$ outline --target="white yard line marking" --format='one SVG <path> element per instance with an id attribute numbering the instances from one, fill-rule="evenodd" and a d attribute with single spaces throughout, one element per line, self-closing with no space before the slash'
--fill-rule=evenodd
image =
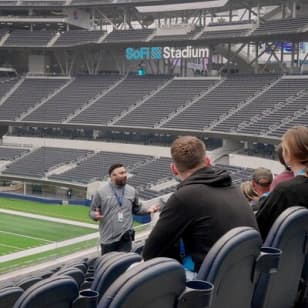
<path id="1" fill-rule="evenodd" d="M 73 225 L 83 227 L 94 229 L 96 229 L 98 228 L 97 224 L 84 223 L 82 222 L 74 221 L 66 219 L 56 218 L 42 215 L 34 214 L 18 211 L 12 210 L 0 209 L 0 213 L 3 213 L 15 215 L 26 217 L 34 218 L 48 221 L 61 223 Z"/>
<path id="2" fill-rule="evenodd" d="M 45 242 L 52 243 L 55 241 L 52 241 L 45 239 L 42 238 L 29 236 L 16 233 L 13 232 L 3 231 L 0 230 L 0 233 L 9 234 L 16 236 L 21 237 L 37 240 L 43 241 Z"/>
<path id="3" fill-rule="evenodd" d="M 62 262 L 66 262 L 71 259 L 75 257 L 88 256 L 92 254 L 99 254 L 99 244 L 97 244 L 97 247 L 92 248 L 88 248 L 79 252 L 74 253 L 74 254 L 58 258 L 54 260 L 50 260 L 46 262 L 21 269 L 6 274 L 0 275 L 0 282 L 23 274 L 31 273 L 35 270 L 41 270 L 45 268 Z M 43 252 L 57 248 L 63 247 L 72 244 L 95 238 L 99 239 L 99 233 L 98 232 L 91 234 L 87 235 L 77 238 L 56 243 L 46 245 L 14 253 L 1 257 L 0 258 L 0 263 Z M 0 213 L 4 213 L 26 217 L 35 218 L 50 221 L 69 224 L 78 226 L 90 228 L 98 230 L 98 226 L 95 224 L 90 224 L 62 219 L 45 216 L 10 210 L 0 209 Z M 147 238 L 150 231 L 151 227 L 152 223 L 147 225 L 150 228 L 139 232 L 136 235 L 136 241 Z M 144 226 L 136 227 L 136 232 L 138 228 L 142 229 L 146 226 L 142 225 Z"/>
<path id="4" fill-rule="evenodd" d="M 16 249 L 20 251 L 21 250 L 22 250 L 24 249 L 16 246 L 6 244 L 0 243 L 0 246 L 3 246 Z"/>
<path id="5" fill-rule="evenodd" d="M 28 256 L 35 254 L 44 252 L 74 244 L 93 239 L 100 237 L 97 231 L 96 233 L 94 233 L 78 237 L 60 242 L 53 242 L 53 243 L 37 247 L 28 249 L 18 252 L 13 253 L 0 257 L 0 263 Z"/>

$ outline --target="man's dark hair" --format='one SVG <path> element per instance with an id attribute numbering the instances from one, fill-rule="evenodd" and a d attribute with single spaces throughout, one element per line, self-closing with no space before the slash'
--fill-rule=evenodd
<path id="1" fill-rule="evenodd" d="M 121 167 L 123 167 L 125 166 L 121 163 L 116 163 L 112 165 L 111 165 L 108 171 L 109 177 L 113 171 L 114 170 Z"/>

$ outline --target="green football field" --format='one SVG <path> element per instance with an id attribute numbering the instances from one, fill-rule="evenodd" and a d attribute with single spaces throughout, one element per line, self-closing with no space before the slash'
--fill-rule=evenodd
<path id="1" fill-rule="evenodd" d="M 59 218 L 80 222 L 89 223 L 93 224 L 93 228 L 82 227 L 69 224 L 54 222 L 35 218 L 31 218 L 18 215 L 4 213 L 0 213 L 0 258 L 13 253 L 22 252 L 26 250 L 60 242 L 96 232 L 95 222 L 89 219 L 88 214 L 88 207 L 83 206 L 61 205 L 53 205 L 8 198 L 0 198 L 0 209 L 4 209 L 41 215 L 48 217 Z M 54 259 L 84 249 L 95 247 L 97 243 L 97 239 L 91 239 L 68 245 L 69 246 L 59 247 L 43 252 L 39 252 L 29 255 L 6 261 L 0 262 L 0 274 L 23 267 Z"/>
<path id="2" fill-rule="evenodd" d="M 91 220 L 88 215 L 89 208 L 85 206 L 67 205 L 53 205 L 10 198 L 4 198 L 0 197 L 0 209 L 12 210 L 20 212 L 42 215 L 47 217 L 60 218 L 78 222 L 89 223 L 93 224 L 93 228 L 89 228 L 54 222 L 12 214 L 0 213 L 0 258 L 10 254 L 24 251 L 28 249 L 39 247 L 53 243 L 58 243 L 70 239 L 96 232 L 97 228 L 96 223 Z M 98 239 L 91 239 L 75 243 L 62 247 L 58 246 L 54 249 L 29 255 L 6 261 L 0 263 L 0 274 L 1 274 L 24 267 L 55 259 L 82 250 L 86 250 L 94 247 L 98 247 Z"/>
<path id="3" fill-rule="evenodd" d="M 71 205 L 63 205 L 45 204 L 38 202 L 29 201 L 10 198 L 4 198 L 0 197 L 0 208 L 5 209 L 20 211 L 35 214 L 45 215 L 46 216 L 66 219 L 95 224 L 95 222 L 89 218 L 88 214 L 89 208 L 85 206 Z"/>
<path id="4" fill-rule="evenodd" d="M 51 222 L 43 220 L 29 218 L 25 217 L 0 213 L 0 256 L 35 247 L 65 240 L 95 232 L 95 230 L 88 228 L 59 223 Z"/>

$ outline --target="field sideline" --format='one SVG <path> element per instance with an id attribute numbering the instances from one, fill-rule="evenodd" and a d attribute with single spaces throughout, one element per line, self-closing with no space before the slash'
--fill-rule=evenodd
<path id="1" fill-rule="evenodd" d="M 9 198 L 4 198 L 0 197 L 0 208 L 18 211 L 21 211 L 34 214 L 44 215 L 50 217 L 61 218 L 83 222 L 95 224 L 95 222 L 89 218 L 88 214 L 89 208 L 85 206 L 73 205 L 46 204 L 38 202 L 35 202 L 24 200 Z"/>
<path id="2" fill-rule="evenodd" d="M 88 208 L 84 206 L 66 205 L 53 205 L 8 198 L 0 198 L 0 210 L 17 211 L 10 213 L 0 213 L 0 260 L 3 259 L 0 263 L 0 273 L 4 273 L 14 269 L 35 264 L 66 255 L 79 250 L 96 246 L 97 239 L 89 240 L 81 239 L 96 232 L 96 225 L 88 216 Z M 90 227 L 78 225 L 88 225 Z M 49 221 L 51 220 L 60 220 L 58 221 Z M 70 240 L 73 243 L 69 244 Z"/>
<path id="3" fill-rule="evenodd" d="M 78 251 L 85 250 L 92 250 L 98 247 L 98 239 L 94 237 L 94 231 L 98 235 L 96 223 L 91 220 L 88 216 L 88 207 L 84 206 L 66 205 L 53 205 L 10 198 L 0 198 L 0 274 L 7 273 L 19 269 L 47 261 L 51 261 Z M 139 232 L 143 233 L 147 226 L 140 226 Z M 135 226 L 141 224 L 135 222 Z M 81 237 L 89 237 L 85 240 Z"/>
<path id="4" fill-rule="evenodd" d="M 93 229 L 81 227 L 60 223 L 53 222 L 14 215 L 1 213 L 0 220 L 0 235 L 1 239 L 0 244 L 0 256 L 31 248 L 65 240 L 77 237 L 94 232 Z"/>

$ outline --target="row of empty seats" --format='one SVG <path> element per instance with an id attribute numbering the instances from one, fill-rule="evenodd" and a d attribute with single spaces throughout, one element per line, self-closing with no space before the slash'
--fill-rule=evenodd
<path id="1" fill-rule="evenodd" d="M 16 159 L 21 156 L 25 154 L 29 151 L 28 149 L 16 148 L 14 147 L 0 146 L 0 160 L 6 160 L 11 161 Z"/>
<path id="2" fill-rule="evenodd" d="M 68 81 L 67 79 L 59 79 L 47 78 L 43 79 L 37 78 L 26 78 L 12 94 L 0 106 L 0 120 L 16 120 L 18 117 L 34 108 L 38 104 L 40 104 L 43 99 L 45 99 Z"/>
<path id="3" fill-rule="evenodd" d="M 229 113 L 241 103 L 245 101 L 250 97 L 258 94 L 261 90 L 272 82 L 276 77 L 272 75 L 266 76 L 247 76 L 237 76 L 227 79 L 209 93 L 200 99 L 184 111 L 163 125 L 164 128 L 182 128 L 184 127 L 188 129 L 203 130 L 209 126 L 215 121 L 218 121 L 225 113 Z"/>
<path id="4" fill-rule="evenodd" d="M 146 101 L 132 112 L 127 115 L 115 123 L 115 125 L 126 126 L 138 126 L 153 127 L 161 121 L 162 115 L 167 116 L 173 112 L 184 106 L 196 97 L 216 83 L 212 80 L 204 81 L 206 80 L 201 81 L 197 80 L 193 83 L 189 80 L 174 80 L 155 95 Z"/>
<path id="5" fill-rule="evenodd" d="M 3 174 L 10 175 L 25 176 L 37 178 L 41 178 L 52 168 L 72 162 L 77 162 L 85 157 L 92 152 L 87 150 L 68 149 L 60 148 L 42 147 L 36 150 L 35 150 L 24 156 L 20 159 L 13 162 L 9 165 L 2 172 Z"/>
<path id="6" fill-rule="evenodd" d="M 164 41 L 190 40 L 195 39 L 199 40 L 210 39 L 224 39 L 249 36 L 254 37 L 278 34 L 289 34 L 307 31 L 308 21 L 308 17 L 302 18 L 291 18 L 265 21 L 260 23 L 258 28 L 253 22 L 240 24 L 243 28 L 238 28 L 239 23 L 210 24 L 205 28 L 201 28 L 197 27 L 197 29 L 188 33 L 169 35 L 155 35 L 155 29 L 142 29 L 114 30 L 107 35 L 104 31 L 73 30 L 65 32 L 55 32 L 47 30 L 43 31 L 37 31 L 21 30 L 17 29 L 10 33 L 2 46 L 11 47 L 20 47 L 24 46 L 33 47 L 45 47 L 49 46 L 58 47 L 63 47 L 93 43 L 115 43 L 128 42 Z M 0 33 L 1 36 L 9 31 L 4 28 Z M 217 30 L 211 29 L 213 26 L 217 26 Z M 198 32 L 202 34 L 198 37 Z"/>
<path id="7" fill-rule="evenodd" d="M 282 19 L 270 20 L 260 23 L 260 26 L 250 35 L 255 36 L 281 34 L 283 34 L 301 32 L 306 32 L 308 29 L 308 17 L 303 17 L 301 18 L 290 18 Z"/>
<path id="8" fill-rule="evenodd" d="M 54 175 L 50 176 L 50 179 L 55 179 L 70 182 L 89 183 L 94 180 L 101 180 L 108 175 L 108 170 L 111 165 L 117 162 L 121 162 L 127 167 L 129 171 L 135 167 L 136 165 L 145 163 L 147 161 L 153 158 L 150 156 L 126 153 L 106 152 L 99 152 L 85 160 L 80 162 L 76 167 L 61 174 Z"/>
<path id="9" fill-rule="evenodd" d="M 112 86 L 120 77 L 117 75 L 106 76 L 102 75 L 93 77 L 89 76 L 81 76 L 73 80 L 67 87 L 47 101 L 37 109 L 27 116 L 23 121 L 56 122 L 63 122 L 70 115 L 82 108 L 86 104 Z"/>
<path id="10" fill-rule="evenodd" d="M 144 99 L 169 80 L 170 76 L 165 76 L 161 75 L 145 76 L 142 78 L 130 75 L 117 86 L 99 99 L 93 104 L 70 121 L 72 123 L 84 123 L 105 125 L 115 117 L 120 115 Z"/>
<path id="11" fill-rule="evenodd" d="M 264 119 L 268 112 L 270 115 L 266 118 L 270 121 L 267 122 L 268 128 L 272 123 L 271 118 L 275 116 L 276 113 L 280 114 L 279 110 L 275 110 L 272 114 L 270 111 L 278 104 L 285 101 L 289 98 L 295 96 L 302 91 L 308 89 L 307 79 L 294 79 L 282 78 L 265 92 L 251 100 L 249 104 L 245 105 L 241 108 L 238 111 L 221 123 L 215 126 L 215 129 L 219 131 L 235 131 L 255 134 L 259 134 L 261 129 L 267 129 L 267 125 L 257 127 L 259 120 L 265 125 Z M 250 120 L 252 123 L 248 124 Z"/>
<path id="12" fill-rule="evenodd" d="M 6 79 L 0 80 L 0 92 L 3 96 L 0 100 L 0 120 L 5 121 L 68 123 L 83 125 L 88 124 L 94 125 L 140 127 L 186 130 L 235 132 L 250 134 L 280 136 L 281 127 L 289 127 L 293 124 L 305 124 L 307 117 L 307 106 L 306 101 L 308 88 L 306 76 L 248 75 L 238 75 L 221 79 L 217 78 L 173 78 L 168 75 L 151 75 L 139 77 L 131 75 L 126 76 L 112 75 L 78 76 L 70 79 L 60 78 L 40 78 Z"/>
<path id="13" fill-rule="evenodd" d="M 104 179 L 108 176 L 108 170 L 111 165 L 117 162 L 121 162 L 127 167 L 129 174 L 129 184 L 135 186 L 142 199 L 147 200 L 175 191 L 178 182 L 174 180 L 170 170 L 171 159 L 164 157 L 156 158 L 152 156 L 146 155 L 115 152 L 99 152 L 95 153 L 92 151 L 71 149 L 42 147 L 31 152 L 27 149 L 17 148 L 11 148 L 2 146 L 0 149 L 0 160 L 10 160 L 12 161 L 1 174 L 12 176 L 38 178 L 46 177 L 50 180 L 64 182 L 71 184 L 88 184 L 94 181 L 100 181 Z M 253 170 L 225 165 L 217 165 L 216 167 L 229 171 L 235 185 L 251 178 Z M 64 167 L 63 171 L 58 169 Z M 47 172 L 51 172 L 50 176 Z"/>
<path id="14" fill-rule="evenodd" d="M 97 43 L 106 33 L 107 32 L 99 31 L 77 30 L 73 30 L 71 31 L 67 31 L 56 34 L 60 36 L 58 38 L 53 45 L 53 47 L 63 47 L 79 45 L 93 43 Z"/>

